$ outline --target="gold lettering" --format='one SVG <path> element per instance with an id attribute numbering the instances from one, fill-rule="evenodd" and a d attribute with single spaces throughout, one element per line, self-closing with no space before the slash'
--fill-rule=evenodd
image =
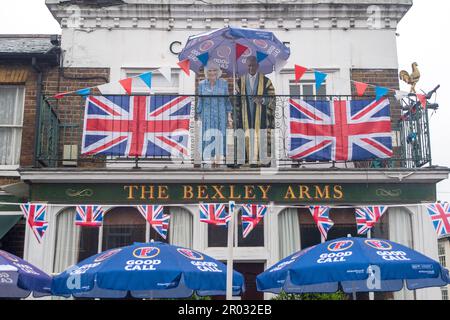
<path id="1" fill-rule="evenodd" d="M 292 186 L 289 186 L 287 191 L 284 197 L 284 199 L 288 199 L 295 200 L 296 198 L 295 194 L 292 188 Z"/>
<path id="2" fill-rule="evenodd" d="M 235 196 L 235 185 L 230 185 L 230 194 L 229 198 L 232 199 L 241 199 L 241 195 L 238 196 L 240 197 Z"/>
<path id="3" fill-rule="evenodd" d="M 212 185 L 212 187 L 216 193 L 210 198 L 215 199 L 217 198 L 220 199 L 226 199 L 222 192 L 222 190 L 224 187 L 225 186 L 220 186 Z"/>
<path id="4" fill-rule="evenodd" d="M 259 186 L 257 187 L 261 190 L 262 194 L 262 199 L 268 199 L 268 193 L 271 187 L 272 186 L 269 185 L 265 186 Z"/>
<path id="5" fill-rule="evenodd" d="M 207 186 L 203 185 L 200 185 L 197 187 L 198 191 L 198 200 L 206 200 L 210 197 L 209 196 L 207 192 Z"/>
<path id="6" fill-rule="evenodd" d="M 324 190 L 321 190 L 320 186 L 315 185 L 315 199 L 330 199 L 330 186 L 328 185 L 327 184 L 324 188 Z"/>
<path id="7" fill-rule="evenodd" d="M 183 199 L 193 199 L 194 197 L 193 191 L 193 187 L 189 185 L 184 185 L 183 188 L 184 188 Z"/>
<path id="8" fill-rule="evenodd" d="M 312 199 L 312 198 L 309 193 L 309 187 L 307 186 L 300 186 L 300 199 L 304 199 L 306 197 L 304 196 L 305 194 L 308 199 Z"/>
<path id="9" fill-rule="evenodd" d="M 141 188 L 141 195 L 140 199 L 144 200 L 147 199 L 154 199 L 154 185 L 148 186 L 148 191 L 147 188 L 145 185 L 142 185 Z M 148 198 L 146 198 L 146 194 L 148 194 Z"/>
<path id="10" fill-rule="evenodd" d="M 244 189 L 245 191 L 245 198 L 246 200 L 255 199 L 256 197 L 254 193 L 255 190 L 254 189 L 255 187 L 251 185 L 245 185 Z"/>
<path id="11" fill-rule="evenodd" d="M 168 186 L 158 186 L 158 199 L 169 199 L 168 190 Z"/>
<path id="12" fill-rule="evenodd" d="M 334 194 L 333 198 L 336 199 L 343 199 L 344 197 L 343 189 L 341 185 L 335 185 L 333 191 L 334 189 Z"/>
<path id="13" fill-rule="evenodd" d="M 129 200 L 133 200 L 135 199 L 134 190 L 139 188 L 137 187 L 139 186 L 132 185 L 128 185 L 130 186 L 124 186 L 125 191 L 127 188 L 128 190 L 128 195 L 127 199 Z"/>

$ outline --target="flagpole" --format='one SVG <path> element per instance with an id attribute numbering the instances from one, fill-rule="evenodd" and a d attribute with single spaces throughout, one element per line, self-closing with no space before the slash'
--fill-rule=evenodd
<path id="1" fill-rule="evenodd" d="M 234 202 L 230 201 L 229 204 L 230 215 L 230 219 L 228 225 L 228 240 L 227 244 L 228 248 L 227 263 L 227 275 L 226 280 L 227 278 L 226 289 L 226 300 L 232 300 L 233 296 L 233 292 L 232 288 L 233 284 L 233 258 L 234 236 L 234 222 L 235 218 L 234 211 L 234 206 L 235 208 Z"/>
<path id="2" fill-rule="evenodd" d="M 369 292 L 369 299 L 370 301 L 374 301 L 375 300 L 374 293 L 375 292 Z M 367 238 L 370 239 L 371 239 L 372 235 L 371 234 L 371 229 L 369 229 L 367 234 Z"/>

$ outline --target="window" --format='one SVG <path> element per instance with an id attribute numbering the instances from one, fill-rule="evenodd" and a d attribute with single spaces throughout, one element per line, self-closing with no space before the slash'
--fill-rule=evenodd
<path id="1" fill-rule="evenodd" d="M 318 91 L 316 91 L 316 89 L 315 82 L 311 81 L 299 81 L 301 82 L 297 83 L 294 81 L 290 81 L 289 90 L 291 92 L 289 92 L 291 96 L 303 96 L 307 98 L 310 97 L 326 95 L 326 85 L 324 84 L 320 87 Z"/>
<path id="2" fill-rule="evenodd" d="M 24 92 L 25 90 L 23 86 L 0 86 L 0 115 L 1 113 L 0 122 L 0 165 L 19 166 L 21 144 L 24 107 Z"/>
<path id="3" fill-rule="evenodd" d="M 167 81 L 167 79 L 156 69 L 134 69 L 132 70 L 125 70 L 126 77 L 136 77 L 141 74 L 148 72 L 152 72 L 152 85 L 150 91 L 146 84 L 139 78 L 135 78 L 133 82 L 133 93 L 148 94 L 158 94 L 156 93 L 165 94 L 171 94 L 178 95 L 179 89 L 179 74 L 176 70 L 172 70 L 171 78 L 171 82 Z"/>
<path id="4" fill-rule="evenodd" d="M 448 299 L 448 290 L 446 287 L 445 289 L 441 289 L 442 296 L 442 300 L 443 300 L 447 301 Z"/>
<path id="5" fill-rule="evenodd" d="M 447 266 L 446 261 L 446 255 L 444 242 L 440 241 L 439 243 L 438 241 L 438 255 L 440 264 L 445 267 Z"/>

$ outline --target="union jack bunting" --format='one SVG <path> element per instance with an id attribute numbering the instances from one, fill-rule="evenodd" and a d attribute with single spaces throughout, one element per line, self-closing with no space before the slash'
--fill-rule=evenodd
<path id="1" fill-rule="evenodd" d="M 82 155 L 99 155 L 137 157 L 189 157 L 189 132 L 191 105 L 192 97 L 182 96 L 90 96 L 86 100 L 82 145 Z"/>
<path id="2" fill-rule="evenodd" d="M 79 226 L 92 227 L 99 227 L 102 225 L 104 213 L 104 209 L 100 206 L 90 205 L 85 205 L 81 206 L 77 206 L 76 211 L 75 224 Z"/>
<path id="3" fill-rule="evenodd" d="M 355 211 L 357 226 L 357 231 L 359 235 L 365 235 L 370 229 L 367 224 L 366 212 L 365 211 L 360 209 L 356 209 Z"/>
<path id="4" fill-rule="evenodd" d="M 447 203 L 438 203 L 426 206 L 434 227 L 439 237 L 440 236 L 445 236 L 450 234 L 450 204 L 446 202 Z"/>
<path id="5" fill-rule="evenodd" d="M 24 215 L 26 219 L 27 223 L 32 230 L 38 242 L 41 243 L 41 242 L 48 227 L 48 223 L 46 220 L 47 209 L 47 205 L 43 204 L 24 204 L 20 206 Z"/>
<path id="6" fill-rule="evenodd" d="M 377 101 L 356 100 L 352 101 L 314 101 L 308 102 L 296 99 L 289 99 L 290 111 L 290 126 L 289 157 L 296 160 L 317 161 L 358 161 L 374 159 L 384 159 L 393 157 L 391 129 L 390 108 L 389 101 L 386 97 Z"/>
<path id="7" fill-rule="evenodd" d="M 358 209 L 365 213 L 366 217 L 366 224 L 369 229 L 369 230 L 375 226 L 388 209 L 388 207 L 384 206 L 371 206 L 367 207 L 362 207 Z"/>
<path id="8" fill-rule="evenodd" d="M 325 239 L 326 241 L 328 232 L 332 227 L 334 225 L 333 221 L 329 218 L 329 213 L 330 209 L 329 207 L 321 206 L 310 206 L 310 211 L 317 226 L 324 240 Z"/>
<path id="9" fill-rule="evenodd" d="M 138 206 L 138 209 L 142 215 L 146 220 L 152 227 L 163 239 L 167 239 L 167 234 L 169 226 L 170 215 L 164 214 L 164 207 L 161 205 L 147 205 L 143 206 Z"/>
<path id="10" fill-rule="evenodd" d="M 249 204 L 245 204 L 241 206 L 243 211 L 242 214 L 242 220 L 243 238 L 246 238 L 249 234 L 257 225 L 263 218 L 268 210 L 268 205 Z"/>
<path id="11" fill-rule="evenodd" d="M 219 226 L 226 226 L 231 217 L 231 216 L 227 210 L 226 204 L 199 204 L 200 216 L 200 221 L 206 223 Z"/>

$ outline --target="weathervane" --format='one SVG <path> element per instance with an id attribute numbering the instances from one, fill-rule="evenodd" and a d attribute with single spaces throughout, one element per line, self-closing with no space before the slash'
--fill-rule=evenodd
<path id="1" fill-rule="evenodd" d="M 418 68 L 418 65 L 415 61 L 412 65 L 412 73 L 410 74 L 406 71 L 404 70 L 400 71 L 399 75 L 400 79 L 401 80 L 410 85 L 411 85 L 411 93 L 416 93 L 416 86 L 420 79 L 421 74 Z"/>

